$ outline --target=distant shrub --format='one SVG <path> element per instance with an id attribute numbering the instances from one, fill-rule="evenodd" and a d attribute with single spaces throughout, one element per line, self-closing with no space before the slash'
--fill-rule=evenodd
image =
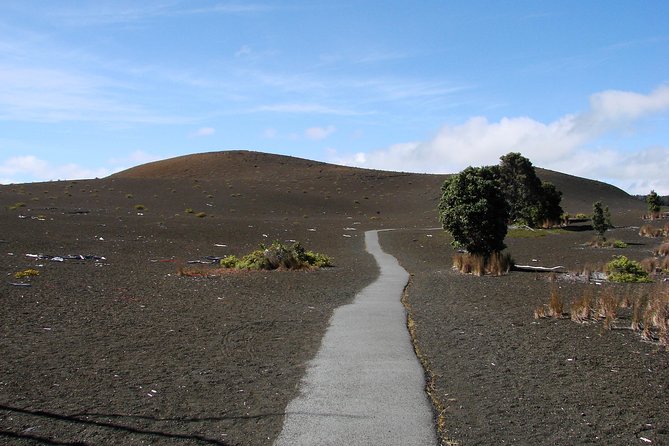
<path id="1" fill-rule="evenodd" d="M 186 208 L 184 212 L 190 214 L 192 214 L 196 212 L 191 208 Z"/>
<path id="2" fill-rule="evenodd" d="M 614 282 L 632 283 L 639 282 L 650 282 L 648 275 L 639 262 L 631 260 L 626 257 L 621 255 L 622 256 L 614 256 L 613 260 L 606 264 L 606 269 L 610 280 Z"/>
<path id="3" fill-rule="evenodd" d="M 18 202 L 14 204 L 9 206 L 8 207 L 9 210 L 15 210 L 26 206 L 26 204 L 22 202 Z"/>
<path id="4" fill-rule="evenodd" d="M 659 246 L 655 252 L 656 255 L 661 256 L 669 256 L 669 242 L 666 242 Z"/>
<path id="5" fill-rule="evenodd" d="M 133 207 L 138 211 L 142 211 L 146 209 L 147 208 L 143 205 L 141 204 L 137 204 Z"/>
<path id="6" fill-rule="evenodd" d="M 33 269 L 25 269 L 27 270 L 17 272 L 13 275 L 16 279 L 20 279 L 30 277 L 37 276 L 41 273 L 37 270 Z"/>
<path id="7" fill-rule="evenodd" d="M 203 218 L 207 216 L 208 215 L 204 212 L 198 212 L 198 213 L 194 215 L 199 218 Z"/>
<path id="8" fill-rule="evenodd" d="M 639 231 L 639 235 L 645 237 L 649 237 L 653 238 L 660 237 L 664 234 L 664 232 L 662 228 L 657 228 L 650 225 L 642 225 Z"/>
<path id="9" fill-rule="evenodd" d="M 624 242 L 620 240 L 617 240 L 613 242 L 613 247 L 616 248 L 623 249 L 628 247 L 627 243 Z"/>
<path id="10" fill-rule="evenodd" d="M 126 198 L 130 199 L 134 198 L 133 194 L 126 194 Z"/>
<path id="11" fill-rule="evenodd" d="M 246 255 L 239 259 L 235 256 L 227 256 L 220 260 L 221 267 L 226 268 L 232 268 L 252 270 L 267 270 L 282 269 L 293 270 L 309 268 L 319 268 L 332 266 L 332 259 L 328 256 L 323 254 L 305 250 L 298 241 L 290 246 L 276 241 L 269 246 L 260 245 L 260 249 L 254 251 Z"/>

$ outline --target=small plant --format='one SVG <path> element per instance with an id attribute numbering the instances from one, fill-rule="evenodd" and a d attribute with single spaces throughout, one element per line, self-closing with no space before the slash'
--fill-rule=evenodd
<path id="1" fill-rule="evenodd" d="M 654 238 L 663 236 L 664 232 L 662 228 L 657 228 L 650 225 L 642 225 L 639 231 L 639 236 Z"/>
<path id="2" fill-rule="evenodd" d="M 26 269 L 26 270 L 17 272 L 13 275 L 17 279 L 21 279 L 35 276 L 39 276 L 40 272 L 38 270 L 32 269 Z"/>
<path id="3" fill-rule="evenodd" d="M 613 246 L 614 248 L 623 249 L 628 247 L 627 243 L 624 242 L 620 240 L 616 240 L 613 242 Z"/>
<path id="4" fill-rule="evenodd" d="M 8 206 L 9 211 L 10 210 L 16 210 L 18 209 L 26 206 L 26 204 L 22 202 L 18 202 L 10 206 Z"/>
<path id="5" fill-rule="evenodd" d="M 576 300 L 571 307 L 571 320 L 576 322 L 583 323 L 590 319 L 592 310 L 593 294 L 591 289 L 587 288 L 584 292 L 580 299 Z"/>
<path id="6" fill-rule="evenodd" d="M 231 268 L 253 270 L 272 270 L 276 269 L 293 270 L 315 268 L 320 268 L 332 266 L 332 260 L 329 256 L 304 249 L 298 241 L 289 246 L 276 241 L 269 246 L 260 245 L 260 249 L 254 251 L 244 256 L 240 259 L 232 255 L 227 256 L 220 260 L 220 266 L 223 268 Z"/>
<path id="7" fill-rule="evenodd" d="M 133 207 L 138 211 L 142 211 L 146 209 L 147 208 L 143 205 L 141 204 L 137 204 Z"/>
<path id="8" fill-rule="evenodd" d="M 659 246 L 655 252 L 655 255 L 666 257 L 664 256 L 669 256 L 669 242 L 666 242 Z"/>
<path id="9" fill-rule="evenodd" d="M 564 317 L 563 310 L 564 312 L 564 301 L 561 295 L 560 296 L 555 287 L 551 288 L 550 300 L 548 305 L 543 305 L 535 309 L 534 314 L 534 319 L 549 318 L 549 317 L 556 318 L 560 318 Z"/>
<path id="10" fill-rule="evenodd" d="M 607 288 L 602 293 L 597 301 L 597 307 L 596 311 L 599 318 L 604 319 L 604 329 L 611 329 L 612 322 L 616 319 L 617 311 L 619 305 L 612 288 Z"/>
<path id="11" fill-rule="evenodd" d="M 134 198 L 133 194 L 126 194 L 126 198 L 130 199 Z"/>
<path id="12" fill-rule="evenodd" d="M 650 282 L 648 275 L 639 262 L 631 260 L 626 257 L 621 255 L 622 256 L 614 256 L 614 259 L 605 265 L 609 276 L 609 280 L 613 282 L 633 283 L 638 282 Z"/>
<path id="13" fill-rule="evenodd" d="M 186 208 L 184 212 L 188 214 L 192 214 L 196 212 L 191 208 Z"/>
<path id="14" fill-rule="evenodd" d="M 194 215 L 199 218 L 203 218 L 207 216 L 208 215 L 204 212 L 198 212 L 198 213 Z"/>

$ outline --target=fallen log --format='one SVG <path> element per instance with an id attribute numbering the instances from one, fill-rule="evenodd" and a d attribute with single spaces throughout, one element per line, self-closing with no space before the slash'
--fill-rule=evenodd
<path id="1" fill-rule="evenodd" d="M 554 272 L 563 273 L 567 272 L 565 266 L 546 267 L 526 265 L 513 265 L 512 270 L 519 271 L 542 272 Z"/>

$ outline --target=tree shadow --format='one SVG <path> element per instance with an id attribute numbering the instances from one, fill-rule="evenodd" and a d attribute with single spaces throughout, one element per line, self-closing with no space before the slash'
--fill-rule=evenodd
<path id="1" fill-rule="evenodd" d="M 183 417 L 173 418 L 162 418 L 139 415 L 130 415 L 95 413 L 80 413 L 65 415 L 42 410 L 32 410 L 9 406 L 0 404 L 0 410 L 42 418 L 80 425 L 100 427 L 110 429 L 128 434 L 149 435 L 166 439 L 188 441 L 219 446 L 231 446 L 230 443 L 201 435 L 164 432 L 160 430 L 125 425 L 121 420 L 146 420 L 158 422 L 174 421 L 187 422 L 221 421 L 239 419 L 257 419 L 274 416 L 283 416 L 285 413 L 218 417 L 190 418 Z M 51 438 L 44 438 L 25 431 L 18 433 L 0 429 L 0 437 L 29 440 L 48 445 L 86 446 L 86 443 L 63 441 Z M 110 418 L 120 420 L 119 422 L 86 419 L 83 417 Z"/>

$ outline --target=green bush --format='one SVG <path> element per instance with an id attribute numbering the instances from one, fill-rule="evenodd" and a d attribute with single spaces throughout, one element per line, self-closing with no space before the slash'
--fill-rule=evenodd
<path id="1" fill-rule="evenodd" d="M 614 256 L 614 259 L 605 265 L 609 276 L 609 280 L 613 282 L 629 283 L 646 282 L 650 282 L 647 272 L 644 270 L 639 262 L 629 259 L 625 256 L 619 255 L 621 256 Z"/>
<path id="2" fill-rule="evenodd" d="M 620 240 L 617 240 L 613 242 L 613 247 L 623 249 L 628 247 L 627 243 L 624 242 Z"/>
<path id="3" fill-rule="evenodd" d="M 332 260 L 329 256 L 311 251 L 306 251 L 299 242 L 289 246 L 276 241 L 269 246 L 260 245 L 260 249 L 254 251 L 242 257 L 241 260 L 234 256 L 227 256 L 220 260 L 221 267 L 226 268 L 233 268 L 251 270 L 265 270 L 284 269 L 295 270 L 305 268 L 318 268 L 332 266 Z"/>
<path id="4" fill-rule="evenodd" d="M 220 261 L 220 266 L 224 268 L 235 268 L 239 265 L 239 260 L 236 256 L 232 255 L 230 255 L 223 257 Z"/>

